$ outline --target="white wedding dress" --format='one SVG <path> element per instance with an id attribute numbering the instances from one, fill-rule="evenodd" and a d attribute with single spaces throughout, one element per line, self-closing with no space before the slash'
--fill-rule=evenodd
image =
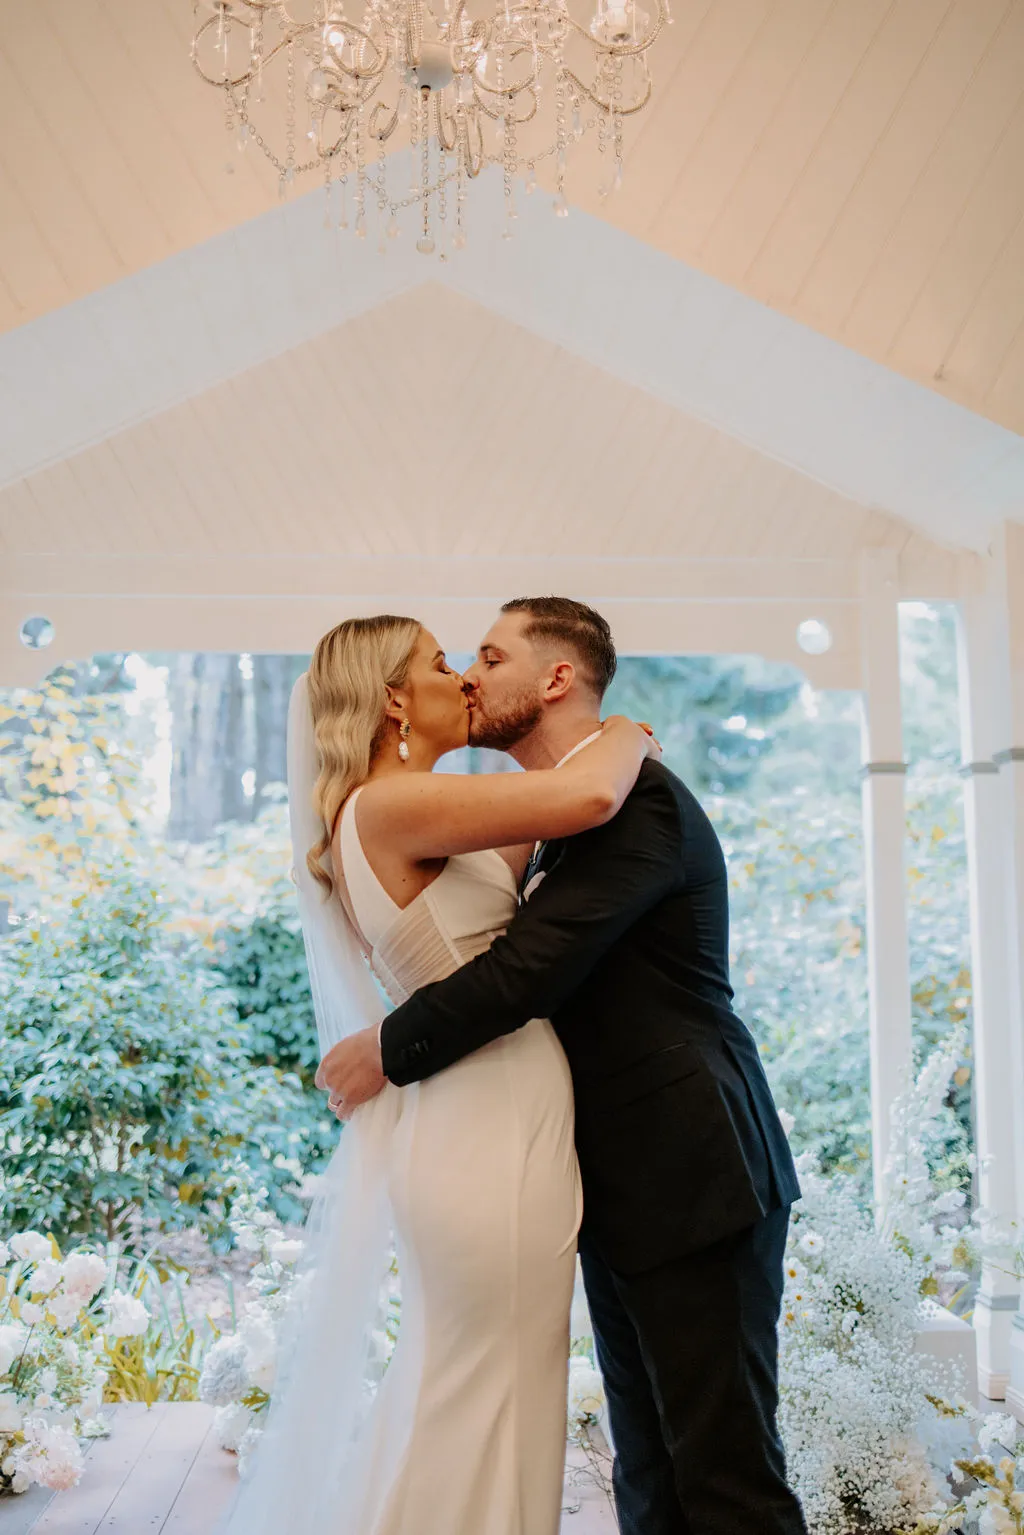
<path id="1" fill-rule="evenodd" d="M 336 1379 L 353 1368 L 353 1345 L 332 1344 L 331 1265 L 338 1267 L 338 1291 L 354 1289 L 343 1268 L 359 1265 L 333 1215 L 330 1170 L 311 1305 L 297 1326 L 293 1389 L 285 1383 L 278 1430 L 272 1425 L 226 1529 L 234 1535 L 558 1535 L 563 1491 L 569 1328 L 581 1207 L 569 1067 L 550 1023 L 536 1019 L 417 1086 L 389 1087 L 342 1132 L 342 1147 L 380 1168 L 400 1269 L 401 1321 L 395 1354 L 367 1413 L 354 1428 L 328 1429 L 323 1418 Z M 395 1004 L 479 954 L 507 927 L 517 908 L 516 878 L 499 854 L 487 851 L 450 857 L 441 875 L 403 910 L 384 891 L 364 854 L 357 828 L 358 789 L 344 808 L 339 835 L 347 899 L 379 982 Z M 313 973 L 314 996 L 325 980 Z"/>

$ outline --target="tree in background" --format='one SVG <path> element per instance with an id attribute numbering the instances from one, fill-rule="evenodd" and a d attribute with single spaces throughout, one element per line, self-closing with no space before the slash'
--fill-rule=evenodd
<path id="1" fill-rule="evenodd" d="M 304 656 L 189 653 L 150 658 L 167 666 L 172 750 L 168 835 L 171 840 L 198 843 L 206 841 L 226 822 L 250 822 L 258 813 L 265 787 L 284 780 L 287 708 L 293 682 L 307 664 Z"/>

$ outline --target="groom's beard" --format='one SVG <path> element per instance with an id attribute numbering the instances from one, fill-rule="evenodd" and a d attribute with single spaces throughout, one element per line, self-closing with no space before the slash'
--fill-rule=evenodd
<path id="1" fill-rule="evenodd" d="M 506 751 L 521 742 L 540 722 L 544 710 L 533 688 L 525 688 L 506 700 L 498 712 L 489 712 L 478 698 L 474 700 L 470 718 L 469 745 Z"/>

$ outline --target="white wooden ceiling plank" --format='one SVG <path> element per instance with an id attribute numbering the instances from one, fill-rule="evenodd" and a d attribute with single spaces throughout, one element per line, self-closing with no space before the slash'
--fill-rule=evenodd
<path id="1" fill-rule="evenodd" d="M 240 432 L 246 422 L 228 385 L 222 385 L 183 405 L 183 430 L 192 440 L 194 452 L 193 473 L 201 476 L 200 484 L 207 486 L 217 508 L 217 540 L 233 548 L 240 558 L 264 548 L 277 548 L 280 529 L 266 499 L 274 492 L 266 477 L 259 436 L 253 444 L 252 432 Z M 210 466 L 204 475 L 203 464 Z"/>
<path id="2" fill-rule="evenodd" d="M 708 122 L 694 144 L 680 155 L 671 180 L 664 183 L 662 208 L 649 225 L 647 235 L 654 243 L 692 250 L 699 250 L 731 195 L 762 138 L 784 101 L 835 7 L 834 0 L 779 0 L 757 33 L 742 62 L 717 101 Z"/>
<path id="3" fill-rule="evenodd" d="M 310 371 L 313 366 L 308 342 L 297 352 L 285 353 L 273 369 L 263 368 L 255 376 L 267 385 L 265 396 L 274 452 L 280 451 L 279 473 L 292 487 L 296 535 L 325 552 L 332 546 L 325 537 L 321 507 L 323 502 L 332 497 L 341 466 L 339 459 L 330 452 L 331 441 L 324 429 L 323 418 L 317 419 L 311 408 Z M 344 502 L 333 506 L 336 522 L 345 519 Z"/>
<path id="4" fill-rule="evenodd" d="M 149 539 L 154 552 L 171 554 L 180 548 L 178 530 L 175 520 L 181 505 L 180 486 L 168 477 L 166 465 L 154 459 L 144 438 L 145 427 L 136 427 L 115 437 L 106 445 L 121 471 L 128 493 L 129 514 L 133 522 L 138 520 Z M 186 525 L 184 531 L 187 541 L 190 530 Z"/>
<path id="5" fill-rule="evenodd" d="M 410 494 L 411 477 L 403 443 L 399 439 L 381 404 L 389 398 L 390 370 L 377 353 L 372 318 L 361 315 L 337 333 L 337 345 L 326 351 L 318 349 L 317 356 L 327 375 L 328 383 L 362 449 L 367 470 L 364 474 L 356 516 L 365 519 L 365 529 L 375 553 L 389 553 L 396 525 L 410 550 L 418 549 L 416 522 L 418 508 Z"/>
<path id="6" fill-rule="evenodd" d="M 164 257 L 171 250 L 170 236 L 161 218 L 158 196 L 150 201 L 125 160 L 122 149 L 103 122 L 61 42 L 60 29 L 54 29 L 42 5 L 38 4 L 20 9 L 18 27 L 7 35 L 5 46 L 10 61 L 39 114 L 49 123 L 51 134 L 91 205 L 96 209 L 119 260 L 122 275 Z"/>
<path id="7" fill-rule="evenodd" d="M 78 0 L 70 8 L 58 0 L 37 0 L 59 24 L 62 43 L 74 71 L 111 137 L 117 143 L 140 191 L 136 217 L 145 218 L 154 210 L 166 231 L 170 248 L 178 249 L 206 238 L 222 216 L 182 151 L 154 99 L 148 74 L 136 70 L 119 28 L 111 23 L 110 13 L 95 0 Z M 154 199 L 149 189 L 159 184 L 159 199 Z"/>
<path id="8" fill-rule="evenodd" d="M 28 547 L 40 550 L 54 550 L 62 553 L 77 552 L 95 536 L 95 531 L 80 515 L 80 497 L 77 482 L 65 461 L 52 465 L 25 482 L 38 508 L 38 516 L 32 529 L 33 540 Z"/>
<path id="9" fill-rule="evenodd" d="M 866 354 L 884 357 L 952 232 L 988 162 L 1024 98 L 1021 63 L 1024 58 L 1024 4 L 1012 4 L 990 44 L 976 76 L 902 210 L 896 224 L 855 297 L 843 327 L 848 343 Z"/>
<path id="10" fill-rule="evenodd" d="M 332 492 L 318 508 L 319 524 L 326 549 L 355 557 L 372 556 L 377 550 L 370 529 L 376 525 L 377 510 L 373 503 L 374 464 L 364 452 L 360 429 L 348 408 L 348 385 L 339 388 L 326 357 L 334 337 L 334 332 L 320 341 L 308 343 L 303 355 L 304 369 L 303 389 L 310 427 L 311 449 Z"/>
<path id="11" fill-rule="evenodd" d="M 40 116 L 0 47 L 0 160 L 26 203 L 32 207 L 34 221 L 46 241 L 51 258 L 64 279 L 69 297 L 87 288 L 99 287 L 121 275 L 121 266 L 97 216 L 82 195 L 78 183 L 54 145 L 47 122 Z"/>
<path id="12" fill-rule="evenodd" d="M 911 81 L 794 296 L 813 315 L 827 313 L 847 315 L 914 191 L 949 131 L 958 108 L 962 106 L 1008 11 L 1007 0 L 958 0 L 944 17 Z"/>
<path id="13" fill-rule="evenodd" d="M 617 224 L 643 234 L 661 210 L 665 167 L 677 163 L 697 142 L 714 114 L 716 104 L 735 76 L 771 10 L 769 0 L 730 0 L 728 7 L 717 0 L 707 3 L 676 7 L 679 13 L 661 56 L 678 60 L 670 75 L 653 48 L 651 64 L 657 83 L 650 103 L 629 135 L 627 172 L 608 212 Z M 576 147 L 570 162 L 570 176 L 587 188 L 585 204 L 589 212 L 596 212 L 591 186 L 598 154 L 587 142 Z"/>
<path id="14" fill-rule="evenodd" d="M 183 45 L 166 8 L 158 3 L 123 4 L 121 0 L 98 0 L 113 26 L 117 26 L 130 59 L 130 69 L 145 79 L 169 130 L 219 213 L 223 227 L 254 216 L 268 208 L 276 198 L 277 177 L 259 155 L 239 154 L 225 129 L 223 101 L 218 92 L 203 85 L 191 66 L 188 44 Z M 174 15 L 192 16 L 191 7 L 174 4 Z M 232 174 L 226 174 L 226 165 L 231 164 Z"/>
<path id="15" fill-rule="evenodd" d="M 162 453 L 171 460 L 193 503 L 206 534 L 205 543 L 209 551 L 218 554 L 240 553 L 244 540 L 237 486 L 220 454 L 213 449 L 198 419 L 203 407 L 202 400 L 188 402 L 155 418 L 152 424 L 161 441 Z"/>
<path id="16" fill-rule="evenodd" d="M 747 280 L 759 297 L 788 308 L 793 306 L 806 277 L 860 179 L 876 144 L 885 132 L 929 50 L 939 21 L 951 8 L 955 0 L 939 0 L 937 15 L 936 0 L 894 0 L 797 182 L 784 203 L 748 269 Z"/>
<path id="17" fill-rule="evenodd" d="M 1024 332 L 1018 330 L 1004 358 L 997 376 L 993 382 L 988 397 L 990 405 L 1002 415 L 1011 413 L 1014 408 L 1013 402 L 1024 397 Z"/>
<path id="18" fill-rule="evenodd" d="M 59 536 L 44 518 L 39 503 L 33 495 L 27 481 L 21 480 L 5 488 L 0 494 L 0 528 L 5 549 L 12 555 L 33 551 L 44 553 L 58 553 L 62 547 Z"/>
<path id="19" fill-rule="evenodd" d="M 64 461 L 69 475 L 68 486 L 73 485 L 76 533 L 74 547 L 78 553 L 89 555 L 104 550 L 115 555 L 125 549 L 126 540 L 132 550 L 154 548 L 154 541 L 149 530 L 149 502 L 143 502 L 141 509 L 132 497 L 130 483 L 110 444 L 104 442 Z"/>
<path id="20" fill-rule="evenodd" d="M 1018 107 L 955 226 L 936 259 L 888 353 L 892 365 L 930 377 L 939 388 L 944 385 L 943 373 L 952 334 L 957 333 L 967 318 L 976 295 L 998 263 L 1019 222 L 1021 207 L 1020 167 L 1024 162 L 1024 101 Z"/>
<path id="21" fill-rule="evenodd" d="M 139 464 L 144 466 L 152 484 L 159 488 L 160 502 L 157 513 L 162 525 L 173 531 L 173 551 L 205 552 L 216 545 L 212 531 L 213 519 L 209 505 L 204 503 L 202 489 L 193 485 L 182 471 L 167 434 L 162 428 L 167 414 L 141 423 L 130 434 L 138 452 Z"/>
<path id="22" fill-rule="evenodd" d="M 974 305 L 951 342 L 942 366 L 944 373 L 957 377 L 965 376 L 971 379 L 982 402 L 987 399 L 1024 324 L 1024 187 L 1023 183 L 1020 189 L 1020 215 L 1016 227 L 1005 243 L 982 288 Z"/>
<path id="23" fill-rule="evenodd" d="M 71 291 L 34 219 L 31 208 L 12 181 L 5 168 L 0 167 L 0 263 L 6 284 L 18 307 L 20 324 L 36 313 L 61 306 L 71 297 Z"/>
<path id="24" fill-rule="evenodd" d="M 660 417 L 670 413 L 667 407 L 620 385 L 602 392 L 590 421 L 590 451 L 580 457 L 574 477 L 574 507 L 559 529 L 565 546 L 595 548 L 611 557 L 628 557 L 635 547 L 636 525 L 626 521 L 626 501 L 636 462 L 644 460 L 659 437 Z"/>
<path id="25" fill-rule="evenodd" d="M 728 200 L 699 247 L 700 265 L 739 286 L 814 154 L 817 145 L 843 99 L 891 7 L 890 0 L 865 0 L 857 5 L 836 4 L 793 79 L 790 90 L 758 142 Z"/>
<path id="26" fill-rule="evenodd" d="M 245 500 L 248 546 L 245 552 L 263 554 L 287 551 L 292 545 L 295 527 L 302 523 L 293 467 L 287 448 L 279 439 L 280 418 L 275 413 L 269 395 L 272 384 L 260 376 L 263 370 L 256 369 L 219 387 L 210 424 L 223 444 L 233 474 L 246 488 Z"/>
<path id="27" fill-rule="evenodd" d="M 320 453 L 335 455 L 342 486 L 340 502 L 336 511 L 332 510 L 332 546 L 337 550 L 350 550 L 356 556 L 380 554 L 382 521 L 387 515 L 386 499 L 380 495 L 377 479 L 377 451 L 367 451 L 362 424 L 362 412 L 358 399 L 353 409 L 351 398 L 356 372 L 338 364 L 337 350 L 345 344 L 337 332 L 332 332 L 309 346 L 311 386 L 319 406 L 313 408 Z M 392 490 L 391 495 L 404 495 L 404 489 Z"/>

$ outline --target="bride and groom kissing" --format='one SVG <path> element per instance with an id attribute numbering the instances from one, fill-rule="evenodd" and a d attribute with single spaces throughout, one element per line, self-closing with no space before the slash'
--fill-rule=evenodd
<path id="1" fill-rule="evenodd" d="M 788 1484 L 777 1426 L 777 1330 L 789 1205 L 800 1196 L 791 1157 L 753 1039 L 730 1005 L 727 870 L 715 831 L 695 797 L 665 765 L 648 729 L 599 710 L 617 663 L 608 623 L 584 603 L 553 597 L 506 603 L 463 679 L 449 667 L 436 639 L 414 620 L 387 616 L 346 621 L 324 636 L 294 694 L 289 721 L 289 793 L 300 907 L 323 1055 L 318 1080 L 346 1125 L 310 1222 L 310 1262 L 265 1437 L 227 1525 L 237 1535 L 558 1535 L 562 1498 L 569 1321 L 578 1246 L 613 1439 L 615 1499 L 621 1535 L 804 1535 L 802 1511 Z M 372 1394 L 364 1383 L 382 1274 L 393 1239 L 401 1281 L 401 1327 L 392 1362 Z M 487 776 L 433 773 L 441 756 L 467 743 L 507 750 L 527 772 Z M 395 1007 L 385 1018 L 370 972 Z"/>

